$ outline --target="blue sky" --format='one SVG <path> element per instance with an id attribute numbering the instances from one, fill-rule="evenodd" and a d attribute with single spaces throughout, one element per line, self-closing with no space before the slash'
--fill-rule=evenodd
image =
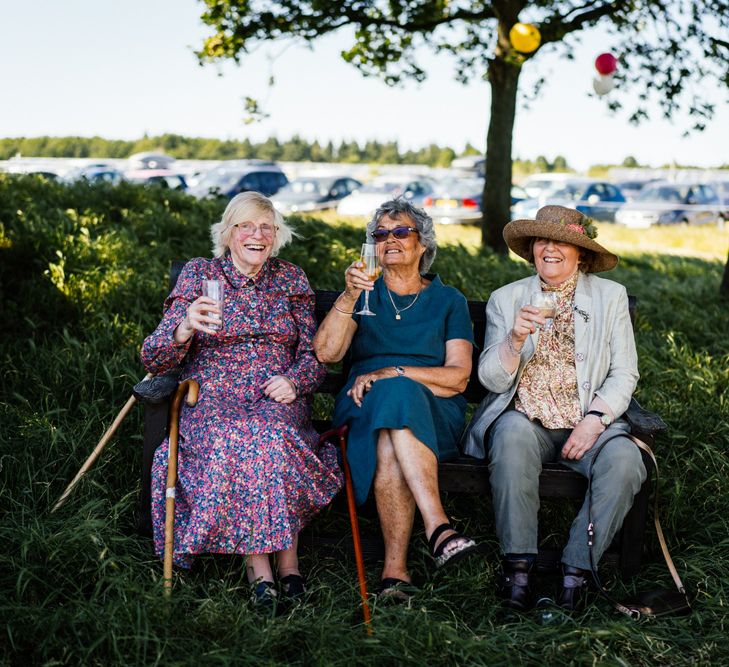
<path id="1" fill-rule="evenodd" d="M 446 56 L 423 55 L 429 79 L 392 90 L 376 79 L 365 79 L 338 55 L 349 43 L 346 32 L 323 39 L 313 50 L 277 42 L 244 59 L 241 65 L 199 66 L 192 50 L 200 45 L 206 33 L 198 17 L 203 5 L 193 0 L 66 0 L 62 2 L 43 0 L 31 3 L 5 2 L 0 19 L 0 39 L 5 53 L 0 66 L 0 136 L 77 135 L 127 139 L 168 132 L 187 135 L 260 141 L 272 135 L 284 140 L 296 133 L 310 140 L 398 140 L 402 148 L 418 148 L 433 142 L 460 150 L 469 142 L 483 148 L 488 124 L 489 91 L 486 83 L 476 79 L 465 87 L 453 80 L 453 64 Z M 539 98 L 517 113 L 514 137 L 514 155 L 525 158 L 563 154 L 578 170 L 597 163 L 620 162 L 628 154 L 654 166 L 672 161 L 710 167 L 729 162 L 729 110 L 724 102 L 707 131 L 682 139 L 686 118 L 671 123 L 660 119 L 635 127 L 628 125 L 624 115 L 610 113 L 603 101 L 590 96 L 594 57 L 609 47 L 608 37 L 598 30 L 573 48 L 574 60 L 568 61 L 553 54 L 542 54 L 522 75 L 527 82 L 537 69 L 549 78 Z M 243 97 L 258 97 L 271 115 L 266 121 L 253 125 L 244 125 Z M 273 73 L 276 85 L 270 90 L 266 82 Z"/>

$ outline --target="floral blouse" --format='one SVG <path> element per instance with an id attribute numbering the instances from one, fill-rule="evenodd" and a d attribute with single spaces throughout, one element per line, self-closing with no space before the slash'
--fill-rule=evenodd
<path id="1" fill-rule="evenodd" d="M 539 420 L 544 427 L 550 429 L 573 428 L 582 420 L 582 412 L 579 400 L 575 359 L 575 342 L 573 300 L 579 273 L 575 273 L 573 277 L 558 286 L 549 286 L 541 282 L 542 291 L 554 291 L 558 293 L 556 316 L 550 329 L 540 329 L 535 354 L 526 366 L 520 379 L 515 398 L 515 409 L 524 413 L 532 420 Z"/>

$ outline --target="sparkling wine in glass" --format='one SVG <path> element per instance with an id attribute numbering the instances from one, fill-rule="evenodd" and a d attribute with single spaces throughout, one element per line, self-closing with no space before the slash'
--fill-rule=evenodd
<path id="1" fill-rule="evenodd" d="M 545 318 L 546 322 L 544 326 L 545 331 L 551 329 L 556 314 L 557 302 L 557 292 L 546 292 L 540 291 L 531 294 L 530 305 L 537 307 L 539 310 L 539 315 Z"/>
<path id="2" fill-rule="evenodd" d="M 369 279 L 373 281 L 376 279 L 380 272 L 379 257 L 375 244 L 367 243 L 362 245 L 361 256 L 361 261 L 364 266 L 363 271 L 367 274 Z M 376 316 L 369 308 L 369 291 L 365 291 L 364 307 L 355 314 L 369 316 Z"/>

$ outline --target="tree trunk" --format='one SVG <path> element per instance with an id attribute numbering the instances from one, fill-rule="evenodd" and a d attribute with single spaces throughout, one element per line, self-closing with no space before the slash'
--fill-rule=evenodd
<path id="1" fill-rule="evenodd" d="M 729 300 L 729 255 L 728 253 L 727 262 L 724 271 L 722 281 L 720 287 L 720 295 L 725 298 Z"/>
<path id="2" fill-rule="evenodd" d="M 490 63 L 488 73 L 491 89 L 491 114 L 487 137 L 486 158 L 486 177 L 484 191 L 484 215 L 482 223 L 482 244 L 500 253 L 506 254 L 508 249 L 502 235 L 503 229 L 510 218 L 512 171 L 512 138 L 515 115 L 517 90 L 520 67 L 506 62 L 498 53 Z"/>

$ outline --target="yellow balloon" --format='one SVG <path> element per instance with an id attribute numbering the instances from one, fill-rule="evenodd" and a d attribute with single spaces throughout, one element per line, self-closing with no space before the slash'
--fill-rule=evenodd
<path id="1" fill-rule="evenodd" d="M 514 49 L 522 53 L 531 53 L 539 47 L 541 40 L 541 35 L 537 27 L 532 24 L 517 23 L 512 26 L 509 33 L 510 41 Z"/>

